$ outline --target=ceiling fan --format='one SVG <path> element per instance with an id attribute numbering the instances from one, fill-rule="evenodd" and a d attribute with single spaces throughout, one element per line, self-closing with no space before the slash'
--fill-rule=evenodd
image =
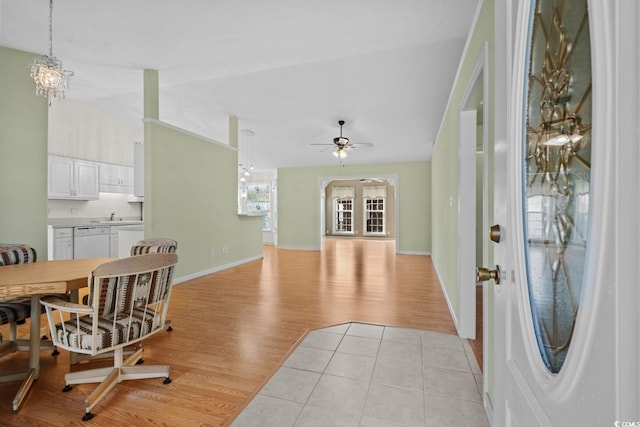
<path id="1" fill-rule="evenodd" d="M 355 149 L 362 146 L 373 147 L 373 143 L 354 143 L 350 142 L 349 138 L 343 136 L 342 132 L 342 128 L 345 123 L 345 120 L 339 120 L 338 123 L 340 127 L 340 136 L 333 139 L 333 143 L 336 147 L 336 150 L 332 154 L 337 158 L 342 159 L 347 157 L 346 149 Z M 313 145 L 327 145 L 331 146 L 333 144 L 310 144 Z"/>

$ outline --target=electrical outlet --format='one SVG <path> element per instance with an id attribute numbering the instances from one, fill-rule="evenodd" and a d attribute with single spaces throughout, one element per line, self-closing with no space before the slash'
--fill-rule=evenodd
<path id="1" fill-rule="evenodd" d="M 70 211 L 72 216 L 77 216 L 78 210 L 77 212 L 77 208 L 71 208 Z"/>
<path id="2" fill-rule="evenodd" d="M 227 247 L 222 247 L 222 254 L 225 255 L 229 255 L 229 248 Z"/>
<path id="3" fill-rule="evenodd" d="M 211 256 L 215 256 L 215 249 L 213 248 L 211 248 L 210 253 Z"/>

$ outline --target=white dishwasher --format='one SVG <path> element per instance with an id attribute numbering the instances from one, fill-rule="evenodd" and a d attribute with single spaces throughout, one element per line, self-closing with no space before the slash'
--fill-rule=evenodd
<path id="1" fill-rule="evenodd" d="M 110 257 L 110 232 L 109 227 L 91 226 L 83 226 L 81 227 L 74 227 L 74 243 L 73 247 L 74 259 L 89 258 L 106 258 Z"/>

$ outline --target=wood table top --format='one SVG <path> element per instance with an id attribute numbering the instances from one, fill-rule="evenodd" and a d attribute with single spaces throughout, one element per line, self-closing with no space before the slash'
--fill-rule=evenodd
<path id="1" fill-rule="evenodd" d="M 0 301 L 23 296 L 38 294 L 61 293 L 87 286 L 89 274 L 99 265 L 114 260 L 110 258 L 91 258 L 89 259 L 55 260 L 4 266 L 0 267 Z"/>

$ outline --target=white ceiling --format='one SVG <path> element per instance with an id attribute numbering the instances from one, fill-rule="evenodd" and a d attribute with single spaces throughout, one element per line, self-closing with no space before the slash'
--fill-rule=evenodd
<path id="1" fill-rule="evenodd" d="M 339 134 L 338 120 L 345 120 L 344 133 L 353 142 L 374 143 L 374 148 L 360 148 L 343 161 L 348 164 L 422 160 L 430 158 L 432 144 L 437 134 L 478 0 L 108 0 L 54 0 L 53 29 L 53 54 L 63 62 L 65 68 L 74 71 L 66 98 L 89 101 L 142 126 L 142 69 L 157 69 L 160 77 L 160 120 L 226 143 L 228 139 L 228 115 L 238 116 L 241 128 L 254 131 L 252 160 L 257 169 L 293 166 L 337 164 L 329 149 L 311 143 L 329 143 Z M 48 53 L 48 0 L 0 0 L 0 45 L 41 54 Z"/>

